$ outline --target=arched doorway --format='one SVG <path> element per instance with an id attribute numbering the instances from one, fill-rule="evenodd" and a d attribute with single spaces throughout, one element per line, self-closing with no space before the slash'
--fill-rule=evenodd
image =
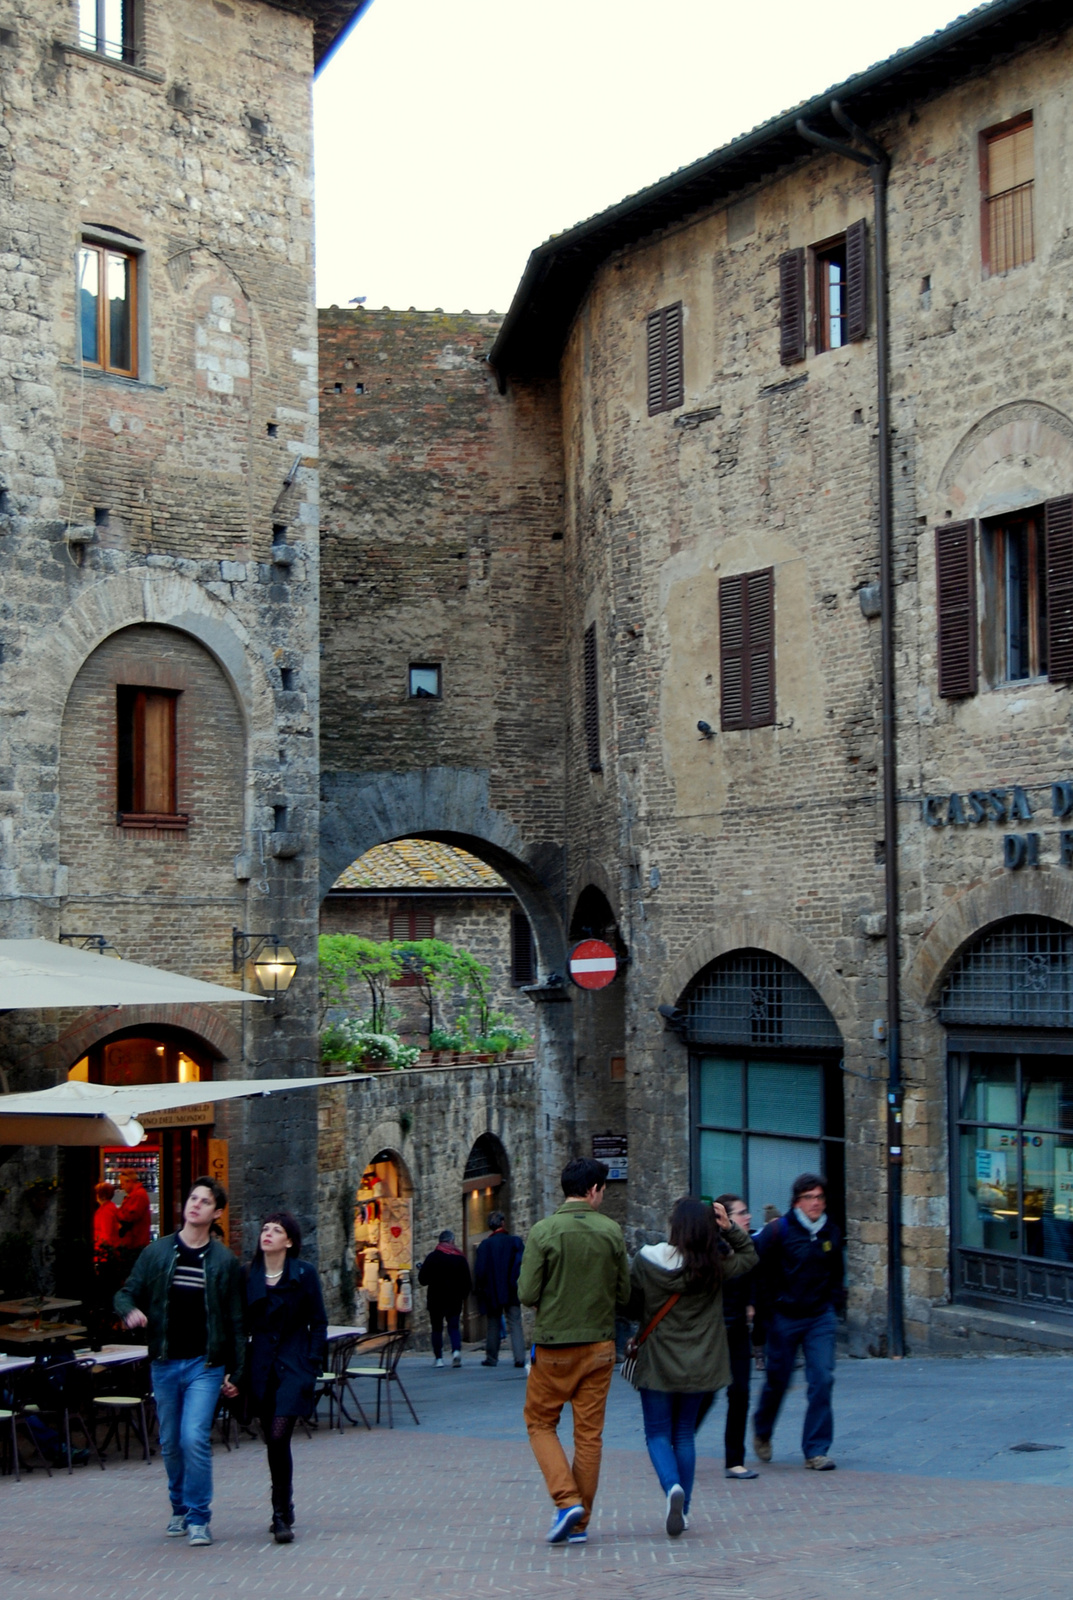
<path id="1" fill-rule="evenodd" d="M 786 1210 L 793 1179 L 804 1170 L 819 1170 L 827 1178 L 829 1211 L 844 1225 L 845 1196 L 844 1159 L 845 1131 L 841 1067 L 841 1032 L 819 994 L 793 965 L 767 951 L 747 949 L 731 952 L 704 969 L 687 988 L 680 1002 L 691 1061 L 692 1165 L 694 1191 L 713 1198 L 726 1191 L 745 1195 L 757 1224 Z"/>
<path id="2" fill-rule="evenodd" d="M 407 1166 L 397 1152 L 384 1148 L 375 1153 L 363 1171 L 354 1204 L 355 1296 L 364 1296 L 367 1307 L 367 1325 L 371 1332 L 410 1327 L 413 1305 L 413 1187 Z"/>
<path id="3" fill-rule="evenodd" d="M 1046 917 L 1020 917 L 994 925 L 965 948 L 948 971 L 939 1003 L 939 1017 L 946 1030 L 951 1120 L 952 1279 L 955 1298 L 971 1303 L 1040 1308 L 1073 1314 L 1073 928 Z"/>
<path id="4" fill-rule="evenodd" d="M 462 1247 L 473 1273 L 478 1246 L 489 1235 L 488 1218 L 494 1211 L 503 1213 L 509 1230 L 510 1220 L 510 1190 L 508 1162 L 502 1144 L 494 1135 L 487 1133 L 477 1138 L 469 1153 L 462 1179 Z M 485 1319 L 480 1313 L 475 1296 L 471 1296 L 465 1311 L 463 1335 L 467 1341 L 483 1341 L 485 1334 Z"/>

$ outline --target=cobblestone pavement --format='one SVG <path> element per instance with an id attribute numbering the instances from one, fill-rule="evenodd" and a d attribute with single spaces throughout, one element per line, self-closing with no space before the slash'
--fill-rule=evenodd
<path id="1" fill-rule="evenodd" d="M 0 1593 L 4 1600 L 188 1600 L 192 1595 L 329 1600 L 646 1600 L 657 1592 L 682 1600 L 854 1600 L 858 1596 L 937 1600 L 1013 1591 L 1023 1600 L 1071 1600 L 1073 1549 L 1069 1488 L 1073 1480 L 1073 1362 L 1063 1358 L 839 1363 L 836 1396 L 838 1472 L 817 1476 L 803 1470 L 798 1449 L 801 1391 L 791 1394 L 775 1437 L 776 1459 L 754 1483 L 728 1484 L 721 1473 L 721 1415 L 705 1424 L 690 1530 L 673 1542 L 662 1531 L 662 1500 L 644 1453 L 636 1397 L 617 1376 L 613 1383 L 601 1490 L 588 1546 L 547 1548 L 542 1539 L 551 1511 L 526 1442 L 520 1415 L 525 1376 L 508 1365 L 488 1372 L 468 1352 L 462 1372 L 432 1371 L 425 1356 L 408 1359 L 401 1369 L 423 1424 L 416 1428 L 404 1409 L 394 1431 L 354 1429 L 295 1441 L 297 1541 L 279 1548 L 266 1537 L 269 1509 L 263 1449 L 247 1439 L 238 1451 L 216 1450 L 215 1546 L 198 1550 L 162 1537 L 168 1510 L 161 1464 L 110 1459 L 108 1468 L 0 1480 Z M 1025 1442 L 1058 1448 L 1015 1452 Z"/>

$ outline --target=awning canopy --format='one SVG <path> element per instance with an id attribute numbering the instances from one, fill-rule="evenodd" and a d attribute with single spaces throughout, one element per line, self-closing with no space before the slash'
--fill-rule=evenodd
<path id="1" fill-rule="evenodd" d="M 365 1079 L 370 1074 L 344 1074 L 327 1078 L 279 1078 L 116 1087 L 72 1080 L 45 1090 L 0 1096 L 0 1145 L 139 1145 L 146 1136 L 138 1116 L 241 1098 L 254 1098 L 306 1088 L 332 1087 Z"/>
<path id="2" fill-rule="evenodd" d="M 115 960 L 93 952 L 43 940 L 6 940 L 0 940 L 0 1010 L 70 1007 L 248 1002 L 262 1002 L 259 996 L 124 960 Z"/>

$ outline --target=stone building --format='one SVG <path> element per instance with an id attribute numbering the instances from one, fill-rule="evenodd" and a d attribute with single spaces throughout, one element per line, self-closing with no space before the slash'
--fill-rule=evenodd
<path id="1" fill-rule="evenodd" d="M 849 1235 L 851 1348 L 881 1350 L 902 1323 L 887 1268 L 895 1241 L 910 1349 L 1070 1344 L 1073 1278 L 1069 1108 L 1073 1093 L 1073 791 L 1069 685 L 1073 677 L 1073 416 L 1067 319 L 1073 212 L 1063 174 L 1073 53 L 1068 11 L 1048 0 L 999 0 L 535 250 L 506 318 L 328 311 L 321 314 L 324 420 L 325 880 L 329 884 L 360 847 L 408 834 L 449 838 L 494 864 L 530 912 L 539 958 L 538 1169 L 605 1131 L 629 1135 L 629 1181 L 615 1190 L 633 1238 L 658 1231 L 676 1193 L 744 1189 L 754 1209 L 783 1204 L 793 1172 L 822 1164 Z M 597 998 L 558 985 L 566 950 L 585 931 L 618 943 L 621 976 Z M 890 686 L 897 760 L 883 767 L 883 684 Z M 875 187 L 890 257 L 877 277 Z M 880 518 L 890 512 L 886 585 Z M 889 351 L 876 335 L 889 297 Z"/>
<path id="2" fill-rule="evenodd" d="M 270 1005 L 125 1012 L 10 1012 L 3 1018 L 0 1053 L 10 1088 L 42 1088 L 74 1072 L 102 1081 L 307 1074 L 317 1068 L 314 1006 L 318 800 L 317 332 L 313 296 L 311 78 L 360 7 L 356 0 L 116 0 L 13 0 L 0 20 L 2 365 L 0 376 L 0 541 L 6 568 L 0 618 L 0 891 L 5 936 L 103 941 L 124 957 L 236 987 L 254 982 L 240 959 L 234 971 L 232 932 L 278 935 L 300 962 L 290 994 Z M 230 1168 L 232 1245 L 248 1251 L 259 1210 L 282 1193 L 314 1232 L 316 1106 L 231 1106 L 207 1124 L 150 1134 L 158 1225 L 172 1227 L 184 1184 L 212 1157 Z M 99 1153 L 34 1148 L 5 1160 L 0 1229 L 7 1243 L 58 1236 L 67 1253 L 54 1270 L 70 1294 L 82 1267 Z M 39 1221 L 24 1200 L 33 1181 L 49 1201 Z"/>

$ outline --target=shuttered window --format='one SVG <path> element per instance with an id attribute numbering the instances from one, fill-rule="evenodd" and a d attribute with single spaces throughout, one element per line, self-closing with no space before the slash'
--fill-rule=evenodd
<path id="1" fill-rule="evenodd" d="M 1034 133 L 1032 117 L 1028 115 L 983 134 L 981 142 L 981 185 L 983 192 L 982 253 L 985 273 L 1003 274 L 1034 259 Z"/>
<path id="2" fill-rule="evenodd" d="M 650 313 L 647 319 L 647 391 L 649 416 L 682 406 L 684 395 L 682 336 L 682 304 L 680 302 Z"/>
<path id="3" fill-rule="evenodd" d="M 976 587 L 974 528 L 972 522 L 947 523 L 936 529 L 936 543 L 939 695 L 950 698 L 975 694 L 977 686 Z"/>
<path id="4" fill-rule="evenodd" d="M 516 987 L 534 984 L 536 980 L 536 967 L 534 945 L 530 924 L 524 912 L 514 910 L 511 916 L 511 982 Z"/>
<path id="5" fill-rule="evenodd" d="M 600 739 L 598 680 L 598 666 L 596 624 L 592 623 L 585 631 L 583 656 L 584 678 L 584 727 L 589 771 L 598 772 L 602 771 Z"/>
<path id="6" fill-rule="evenodd" d="M 412 911 L 397 911 L 389 915 L 389 941 L 401 942 L 434 938 L 434 920 L 432 914 Z M 414 987 L 418 985 L 419 977 L 409 958 L 404 957 L 404 967 L 400 976 L 392 982 L 392 987 Z"/>
<path id="7" fill-rule="evenodd" d="M 846 234 L 846 332 L 849 342 L 859 342 L 866 338 L 868 329 L 867 286 L 867 223 L 862 219 L 848 227 Z"/>
<path id="8" fill-rule="evenodd" d="M 805 256 L 803 248 L 784 253 L 779 259 L 780 360 L 784 366 L 805 360 L 806 351 Z"/>
<path id="9" fill-rule="evenodd" d="M 1073 497 L 1066 496 L 1048 503 L 1045 507 L 1047 664 L 1048 677 L 1051 681 L 1066 682 L 1073 680 Z"/>
<path id="10" fill-rule="evenodd" d="M 721 725 L 724 730 L 751 728 L 771 724 L 775 719 L 774 583 L 773 567 L 762 571 L 722 578 L 719 588 L 720 633 Z"/>
<path id="11" fill-rule="evenodd" d="M 137 818 L 177 819 L 176 788 L 176 693 L 133 686 L 117 686 L 117 809 L 121 821 Z"/>

